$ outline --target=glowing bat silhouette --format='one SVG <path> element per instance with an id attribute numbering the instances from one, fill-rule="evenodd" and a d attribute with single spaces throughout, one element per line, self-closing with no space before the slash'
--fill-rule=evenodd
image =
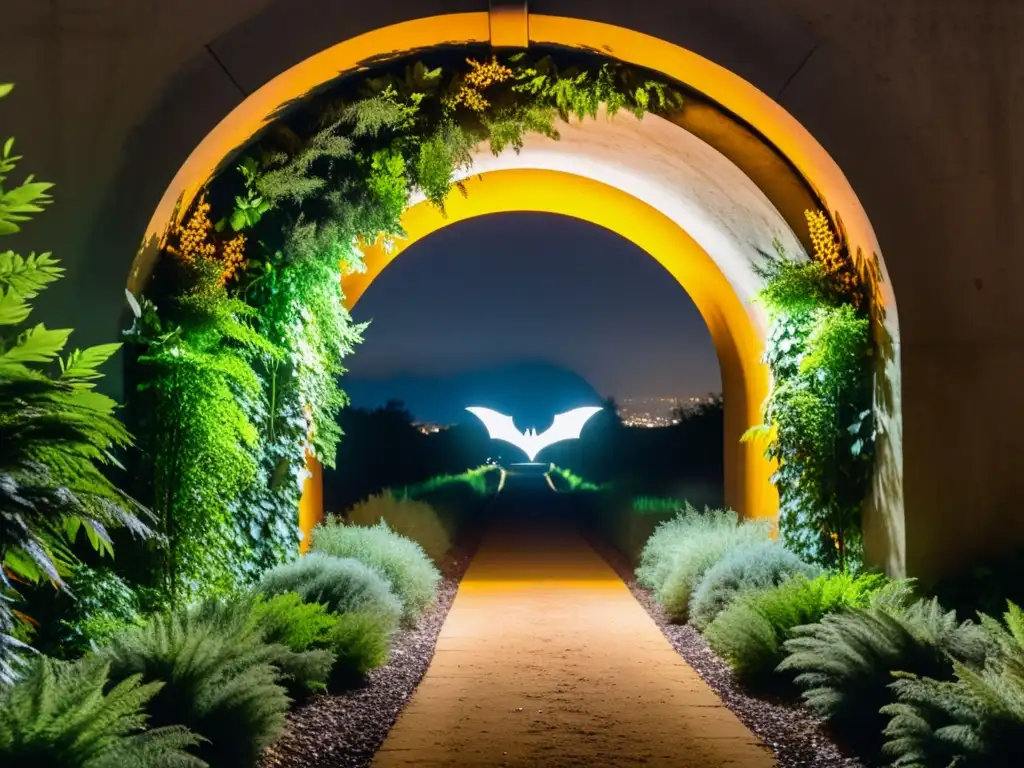
<path id="1" fill-rule="evenodd" d="M 539 434 L 532 428 L 523 433 L 515 427 L 513 418 L 484 407 L 469 407 L 465 409 L 477 416 L 487 429 L 491 439 L 502 440 L 518 447 L 526 453 L 528 460 L 532 462 L 542 449 L 552 444 L 566 440 L 579 438 L 584 425 L 593 415 L 603 409 L 599 407 L 581 407 L 555 416 L 551 427 Z"/>

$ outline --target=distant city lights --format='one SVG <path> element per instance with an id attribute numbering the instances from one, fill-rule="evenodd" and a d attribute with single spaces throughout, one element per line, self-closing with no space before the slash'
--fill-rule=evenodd
<path id="1" fill-rule="evenodd" d="M 664 397 L 624 398 L 618 402 L 618 414 L 624 426 L 654 428 L 671 426 L 681 423 L 684 413 L 713 403 L 721 397 L 710 394 L 705 396 L 684 398 L 672 397 Z"/>

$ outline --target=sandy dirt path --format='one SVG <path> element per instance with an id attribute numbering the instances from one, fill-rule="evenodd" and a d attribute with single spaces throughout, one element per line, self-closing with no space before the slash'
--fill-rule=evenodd
<path id="1" fill-rule="evenodd" d="M 740 766 L 756 768 L 776 765 L 769 749 L 737 719 L 674 650 L 616 574 L 572 526 L 516 522 L 494 523 L 464 578 L 440 636 L 431 666 L 376 757 L 375 766 L 637 766 Z"/>

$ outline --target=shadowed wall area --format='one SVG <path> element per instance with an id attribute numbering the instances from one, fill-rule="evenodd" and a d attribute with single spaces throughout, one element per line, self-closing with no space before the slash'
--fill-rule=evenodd
<path id="1" fill-rule="evenodd" d="M 681 5 L 549 0 L 531 3 L 526 37 L 533 42 L 597 47 L 605 53 L 662 70 L 706 93 L 763 135 L 756 140 L 692 109 L 694 124 L 684 127 L 729 158 L 763 193 L 792 229 L 801 189 L 789 176 L 784 189 L 770 187 L 781 155 L 846 225 L 853 244 L 869 256 L 884 249 L 881 287 L 892 344 L 880 376 L 879 404 L 888 413 L 868 542 L 893 571 L 935 576 L 985 551 L 997 552 L 1024 541 L 1024 516 L 1012 513 L 1022 490 L 1016 447 L 1024 422 L 1015 394 L 1021 359 L 1022 306 L 1015 296 L 1024 265 L 1009 256 L 1024 241 L 1024 223 L 1012 214 L 1021 202 L 1022 157 L 1010 144 L 1024 126 L 1024 110 L 1013 94 L 1024 60 L 1018 35 L 1024 7 L 1000 0 L 909 0 L 896 6 L 863 2 L 832 7 L 806 0 L 761 5 L 737 0 L 702 0 Z M 39 176 L 58 183 L 45 245 L 63 259 L 70 276 L 39 309 L 53 326 L 74 325 L 83 344 L 112 339 L 120 328 L 125 280 L 141 234 L 166 193 L 167 217 L 181 189 L 167 186 L 195 148 L 245 98 L 285 70 L 332 45 L 392 24 L 443 13 L 466 13 L 457 42 L 487 42 L 491 33 L 486 2 L 380 0 L 354 13 L 338 4 L 312 0 L 230 0 L 140 6 L 127 0 L 79 4 L 8 0 L 0 40 L 0 75 L 19 86 L 5 107 L 4 122 Z M 451 40 L 459 24 L 422 22 L 434 44 Z M 260 123 L 260 114 L 223 146 L 215 164 Z M 390 53 L 403 39 L 394 35 L 361 57 Z M 726 76 L 729 70 L 753 86 L 749 91 Z M 325 63 L 320 81 L 338 73 Z M 900 297 L 897 332 L 893 291 Z M 722 269 L 734 288 L 738 278 Z"/>

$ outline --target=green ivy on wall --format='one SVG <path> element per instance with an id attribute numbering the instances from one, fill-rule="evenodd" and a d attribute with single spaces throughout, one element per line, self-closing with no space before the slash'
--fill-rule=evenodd
<path id="1" fill-rule="evenodd" d="M 215 177 L 167 235 L 166 247 L 144 297 L 132 298 L 136 321 L 127 335 L 134 353 L 129 413 L 141 448 L 136 492 L 153 508 L 167 547 L 151 551 L 156 566 L 134 576 L 159 588 L 172 600 L 230 590 L 298 551 L 297 506 L 307 450 L 330 468 L 341 436 L 336 414 L 347 402 L 338 380 L 346 372 L 341 362 L 361 340 L 362 326 L 355 324 L 343 306 L 342 275 L 362 268 L 362 247 L 383 238 L 385 248 L 403 234 L 400 220 L 415 190 L 442 209 L 458 175 L 470 169 L 475 148 L 486 141 L 494 153 L 521 149 L 528 133 L 557 137 L 557 120 L 595 118 L 603 106 L 611 115 L 624 108 L 636 115 L 673 112 L 682 106 L 679 92 L 635 69 L 588 55 L 556 58 L 520 53 L 500 58 L 395 66 L 353 87 L 352 78 L 289 110 L 229 168 Z"/>
<path id="2" fill-rule="evenodd" d="M 812 259 L 803 261 L 794 259 L 777 246 L 776 254 L 765 254 L 759 271 L 765 285 L 758 298 L 769 315 L 768 343 L 764 358 L 771 372 L 772 389 L 764 408 L 764 424 L 749 431 L 744 439 L 767 438 L 766 456 L 778 463 L 772 479 L 780 494 L 779 532 L 789 547 L 804 559 L 841 570 L 859 568 L 862 562 L 861 508 L 869 490 L 873 465 L 875 428 L 872 403 L 873 351 L 867 294 L 850 257 L 848 245 L 835 236 L 825 215 L 819 212 L 806 213 L 813 243 Z"/>

